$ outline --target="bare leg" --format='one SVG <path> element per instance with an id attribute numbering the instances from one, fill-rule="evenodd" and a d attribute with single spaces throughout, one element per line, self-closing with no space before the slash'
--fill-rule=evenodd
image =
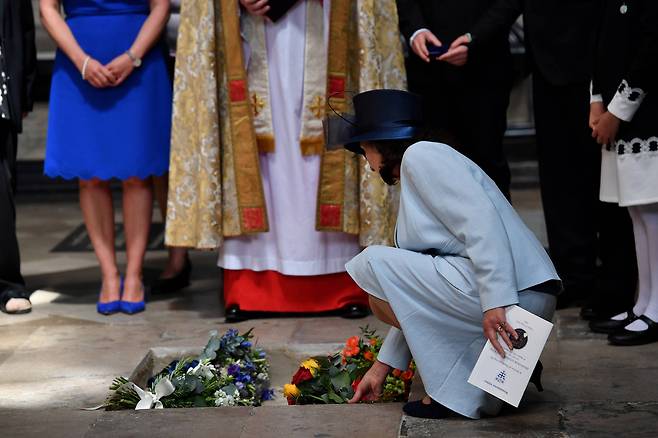
<path id="1" fill-rule="evenodd" d="M 96 179 L 91 180 L 80 180 L 80 204 L 87 230 L 94 248 L 95 253 L 100 265 L 102 276 L 102 287 L 99 301 L 103 303 L 119 300 L 120 296 L 120 277 L 116 263 L 115 246 L 115 227 L 112 197 L 108 182 Z"/>
<path id="2" fill-rule="evenodd" d="M 175 276 L 184 268 L 187 255 L 187 248 L 177 247 L 168 247 L 168 259 L 166 267 L 161 274 L 160 278 L 165 279 L 171 278 Z M 168 188 L 168 174 L 158 177 L 153 177 L 154 194 L 157 201 L 163 222 L 166 223 L 166 215 Z"/>
<path id="3" fill-rule="evenodd" d="M 372 311 L 375 316 L 382 321 L 399 329 L 400 329 L 400 325 L 392 309 L 388 303 L 369 294 L 369 303 Z"/>
<path id="4" fill-rule="evenodd" d="M 144 294 L 142 279 L 143 260 L 147 244 L 152 215 L 152 205 L 153 197 L 150 181 L 136 178 L 131 178 L 123 182 L 123 210 L 127 260 L 126 274 L 124 286 L 124 301 L 137 302 L 143 300 Z"/>

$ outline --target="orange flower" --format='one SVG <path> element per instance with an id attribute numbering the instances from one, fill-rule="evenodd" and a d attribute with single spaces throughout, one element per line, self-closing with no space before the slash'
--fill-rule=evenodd
<path id="1" fill-rule="evenodd" d="M 376 346 L 377 344 L 377 340 L 376 338 L 372 338 L 369 340 L 369 344 L 372 346 Z"/>
<path id="2" fill-rule="evenodd" d="M 406 371 L 401 374 L 401 376 L 402 380 L 406 381 L 410 380 L 413 376 L 414 375 L 413 371 L 409 370 Z"/>
<path id="3" fill-rule="evenodd" d="M 394 369 L 392 373 L 393 376 L 397 378 L 398 377 L 400 376 L 402 372 L 398 369 Z"/>
<path id="4" fill-rule="evenodd" d="M 364 356 L 365 359 L 372 362 L 373 360 L 374 362 L 374 354 L 370 351 L 366 351 L 363 356 Z"/>
<path id="5" fill-rule="evenodd" d="M 346 343 L 346 346 L 352 348 L 357 348 L 358 350 L 359 344 L 359 337 L 357 336 L 353 336 L 348 339 Z"/>

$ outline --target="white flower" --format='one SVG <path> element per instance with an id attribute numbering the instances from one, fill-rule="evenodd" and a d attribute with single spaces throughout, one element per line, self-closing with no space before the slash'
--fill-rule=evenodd
<path id="1" fill-rule="evenodd" d="M 257 380 L 262 381 L 266 381 L 270 378 L 269 377 L 267 373 L 259 373 L 257 376 Z"/>
<path id="2" fill-rule="evenodd" d="M 215 406 L 235 406 L 238 398 L 239 394 L 237 390 L 235 391 L 234 395 L 230 395 L 226 394 L 223 390 L 217 390 L 214 395 L 216 396 L 215 402 Z"/>
<path id="3" fill-rule="evenodd" d="M 152 409 L 163 409 L 163 405 L 159 398 L 165 397 L 171 394 L 175 391 L 175 388 L 168 378 L 164 378 L 158 382 L 155 387 L 155 394 L 147 390 L 143 390 L 133 383 L 133 388 L 140 398 L 140 401 L 136 404 L 135 410 Z"/>
<path id="4" fill-rule="evenodd" d="M 205 379 L 210 379 L 214 376 L 213 372 L 214 368 L 213 366 L 206 363 L 201 362 L 193 368 L 188 369 L 187 373 L 192 375 L 201 377 Z"/>
<path id="5" fill-rule="evenodd" d="M 219 372 L 220 373 L 220 377 L 223 379 L 227 378 L 229 374 L 228 373 L 227 367 L 222 367 Z"/>

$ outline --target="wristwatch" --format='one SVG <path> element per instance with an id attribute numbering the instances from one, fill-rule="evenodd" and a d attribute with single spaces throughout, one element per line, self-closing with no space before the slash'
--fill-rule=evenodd
<path id="1" fill-rule="evenodd" d="M 131 60 L 133 64 L 134 67 L 137 68 L 141 66 L 142 62 L 141 58 L 136 57 L 130 50 L 128 50 L 125 52 Z"/>

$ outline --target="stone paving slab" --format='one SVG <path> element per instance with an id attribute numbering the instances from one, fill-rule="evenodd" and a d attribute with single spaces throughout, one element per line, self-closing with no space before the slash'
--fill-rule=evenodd
<path id="1" fill-rule="evenodd" d="M 324 438 L 363 437 L 391 438 L 397 437 L 401 414 L 401 404 L 360 405 L 322 405 L 294 406 L 215 408 L 176 409 L 145 411 L 126 411 L 104 412 L 93 424 L 84 436 L 90 438 L 116 438 L 142 436 L 173 437 L 193 436 L 219 436 L 223 438 L 254 437 L 288 437 L 293 438 L 320 437 Z"/>

